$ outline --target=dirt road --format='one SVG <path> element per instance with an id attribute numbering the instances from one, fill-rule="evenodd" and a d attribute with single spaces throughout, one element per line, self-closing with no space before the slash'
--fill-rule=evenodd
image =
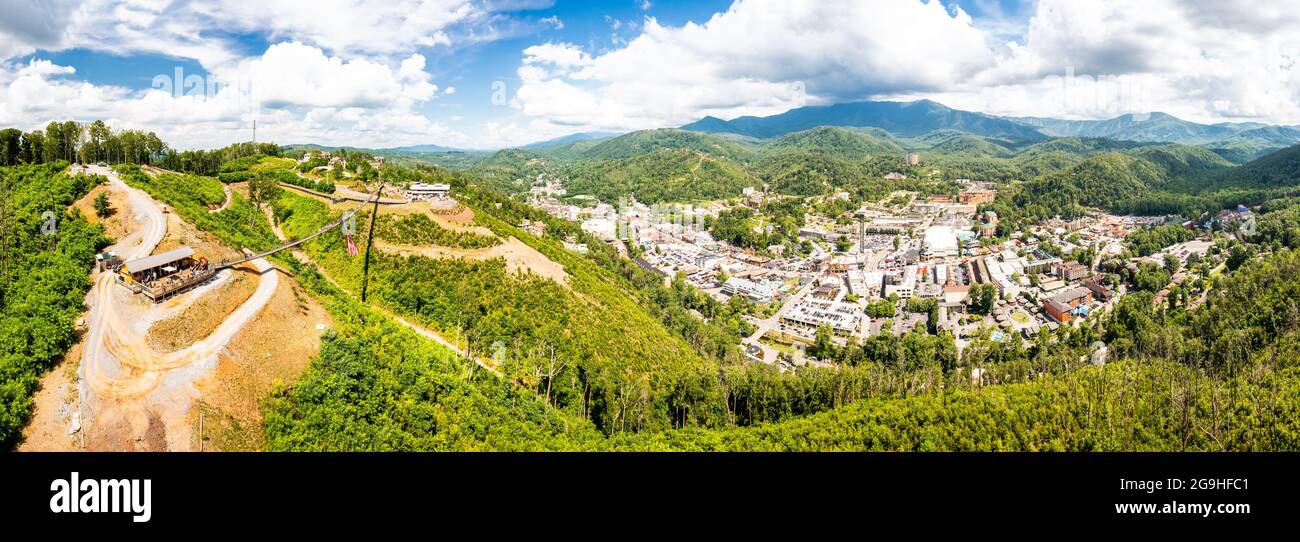
<path id="1" fill-rule="evenodd" d="M 261 274 L 257 290 L 234 311 L 208 336 L 178 351 L 160 355 L 151 349 L 146 337 L 152 323 L 170 317 L 197 298 L 209 293 L 209 288 L 201 287 L 181 295 L 164 304 L 144 303 L 116 284 L 112 273 L 99 273 L 88 297 L 87 331 L 78 375 L 82 410 L 82 425 L 101 431 L 99 437 L 121 446 L 130 440 L 105 436 L 106 427 L 129 428 L 132 438 L 138 442 L 153 434 L 151 448 L 163 447 L 170 450 L 182 450 L 191 448 L 187 412 L 194 395 L 192 382 L 214 366 L 220 353 L 236 334 L 258 314 L 275 292 L 279 282 L 278 274 L 266 260 L 255 260 L 249 264 Z M 139 228 L 110 248 L 128 260 L 150 255 L 166 234 L 166 218 L 160 205 L 143 192 L 127 185 L 109 169 L 92 167 L 91 173 L 104 175 L 110 179 L 110 189 L 123 193 Z M 217 282 L 227 278 L 219 274 Z"/>

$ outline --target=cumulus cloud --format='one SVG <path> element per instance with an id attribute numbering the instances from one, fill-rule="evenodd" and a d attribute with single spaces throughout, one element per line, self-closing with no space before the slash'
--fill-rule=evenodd
<path id="1" fill-rule="evenodd" d="M 450 45 L 463 29 L 480 21 L 501 22 L 493 6 L 467 0 L 398 0 L 387 2 L 266 0 L 254 3 L 234 0 L 27 0 L 5 3 L 0 21 L 0 124 L 32 129 L 53 118 L 104 119 L 121 126 L 155 130 L 179 146 L 218 146 L 242 138 L 254 119 L 259 119 L 259 136 L 269 138 L 281 133 L 286 141 L 315 141 L 354 145 L 441 142 L 467 145 L 474 142 L 418 112 L 421 105 L 455 91 L 440 89 L 429 72 L 426 57 L 415 50 Z M 197 60 L 207 73 L 172 82 L 169 74 L 159 75 L 151 89 L 128 89 L 76 81 L 75 70 L 40 59 L 21 63 L 14 56 L 79 48 L 122 55 L 153 54 Z M 266 50 L 252 54 L 230 35 L 261 34 L 274 42 Z M 480 35 L 465 39 L 472 42 L 490 39 Z"/>
<path id="2" fill-rule="evenodd" d="M 684 123 L 705 115 L 772 114 L 811 101 L 827 102 L 860 99 L 870 95 L 916 89 L 937 89 L 994 64 L 995 58 L 982 33 L 972 25 L 970 16 L 958 8 L 948 8 L 938 1 L 886 0 L 875 2 L 791 0 L 743 0 L 701 24 L 688 23 L 680 27 L 665 26 L 652 17 L 645 19 L 642 32 L 623 47 L 594 57 L 569 44 L 549 44 L 527 48 L 518 74 L 522 83 L 513 104 L 528 116 L 548 118 L 558 123 L 605 129 L 630 129 Z"/>
<path id="3" fill-rule="evenodd" d="M 1210 3 L 1182 0 L 1072 2 L 1068 0 L 1041 0 L 1029 21 L 1023 43 L 1011 43 L 995 67 L 932 96 L 950 105 L 997 113 L 1045 115 L 1075 118 L 1104 118 L 1126 113 L 1161 111 L 1204 122 L 1251 120 L 1282 123 L 1300 122 L 1300 74 L 1295 61 L 1300 58 L 1300 36 L 1291 31 L 1300 20 L 1300 0 L 1286 0 L 1266 5 L 1243 1 Z"/>
<path id="4" fill-rule="evenodd" d="M 467 0 L 393 0 L 382 2 L 365 2 L 357 0 L 320 0 L 309 2 L 290 0 L 269 0 L 258 2 L 231 0 L 197 0 L 192 3 L 192 10 L 221 28 L 268 32 L 273 39 L 293 39 L 317 46 L 336 54 L 379 53 L 390 54 L 409 50 L 415 46 L 445 45 L 450 43 L 449 27 L 486 14 Z"/>
<path id="5" fill-rule="evenodd" d="M 158 53 L 199 60 L 209 70 L 240 57 L 237 46 L 225 37 L 232 33 L 261 33 L 273 41 L 299 41 L 338 55 L 390 55 L 408 52 L 413 48 L 451 44 L 452 29 L 493 15 L 468 0 L 393 0 L 382 2 L 365 2 L 358 0 L 319 0 L 311 2 L 292 0 L 265 0 L 257 2 L 238 0 L 139 1 L 125 0 L 38 0 L 5 3 L 5 16 L 0 21 L 0 59 L 28 53 L 37 48 L 48 50 L 79 47 L 123 53 Z"/>
<path id="6" fill-rule="evenodd" d="M 707 116 L 771 115 L 799 105 L 870 99 L 935 99 L 949 105 L 997 114 L 1097 118 L 1160 110 L 1200 121 L 1251 120 L 1285 123 L 1300 122 L 1300 34 L 1290 31 L 1300 23 L 1300 0 L 1286 0 L 1265 5 L 1243 1 L 1212 3 L 1191 0 L 1101 1 L 1039 0 L 1026 20 L 1017 22 L 1000 15 L 994 20 L 977 21 L 958 7 L 931 0 L 822 0 L 739 0 L 704 23 L 669 27 L 647 17 L 641 34 L 615 50 L 591 55 L 574 45 L 550 44 L 526 48 L 518 73 L 521 84 L 512 103 L 522 114 L 552 126 L 580 126 L 593 129 L 632 129 L 676 125 Z"/>
<path id="7" fill-rule="evenodd" d="M 195 75 L 191 81 L 173 81 L 161 75 L 152 88 L 142 91 L 75 81 L 73 68 L 38 59 L 0 71 L 12 73 L 10 78 L 0 77 L 0 123 L 31 129 L 53 119 L 103 119 L 116 126 L 154 130 L 180 148 L 219 146 L 244 137 L 253 120 L 259 120 L 259 138 L 288 142 L 305 141 L 354 145 L 419 144 L 433 140 L 471 144 L 470 139 L 417 112 L 417 106 L 439 97 L 439 89 L 425 69 L 425 58 L 417 53 L 392 66 L 364 59 L 347 60 L 325 54 L 322 50 L 296 41 L 273 44 L 260 56 L 243 60 L 206 79 Z"/>
<path id="8" fill-rule="evenodd" d="M 72 10 L 76 6 L 77 0 L 32 0 L 24 2 L 3 2 L 4 16 L 0 18 L 0 59 L 19 54 L 25 54 L 37 48 L 57 47 L 63 42 Z"/>

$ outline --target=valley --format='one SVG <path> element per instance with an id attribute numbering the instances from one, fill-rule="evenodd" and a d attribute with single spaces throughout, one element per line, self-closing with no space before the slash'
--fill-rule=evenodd
<path id="1" fill-rule="evenodd" d="M 213 151 L 164 152 L 153 163 L 107 167 L 72 164 L 59 176 L 104 178 L 68 205 L 116 241 L 96 252 L 116 261 L 91 275 L 83 335 L 41 380 L 19 449 L 155 450 L 914 449 L 1167 449 L 1176 438 L 1199 449 L 1233 449 L 1218 437 L 1190 427 L 1135 441 L 1077 410 L 1064 413 L 1065 427 L 1028 434 L 1004 425 L 910 427 L 903 420 L 877 421 L 897 430 L 891 438 L 850 431 L 851 441 L 822 440 L 803 433 L 860 424 L 887 411 L 923 412 L 943 397 L 988 415 L 1032 416 L 1051 393 L 1093 406 L 1117 393 L 1155 394 L 1151 383 L 1167 377 L 1204 382 L 1183 393 L 1251 393 L 1283 383 L 1291 367 L 1257 357 L 1287 346 L 1292 327 L 1215 332 L 1251 338 L 1246 358 L 1216 339 L 1169 341 L 1248 323 L 1218 318 L 1226 300 L 1270 267 L 1285 266 L 1295 239 L 1292 148 L 1239 165 L 1201 143 L 1146 142 L 1026 133 L 1022 124 L 949 115 L 936 130 L 891 132 L 877 126 L 826 126 L 769 135 L 763 118 L 743 121 L 755 135 L 661 129 L 504 150 L 449 168 L 420 150 L 376 151 L 242 144 Z M 120 270 L 145 257 L 189 249 L 209 263 L 234 260 L 294 243 L 294 247 L 218 273 L 156 304 L 122 283 Z M 1176 414 L 1168 401 L 1120 419 L 1122 426 L 1144 425 Z M 1252 447 L 1289 448 L 1288 440 L 1264 439 Z M 113 211 L 96 217 L 100 193 Z M 1105 381 L 1105 393 L 1076 394 Z M 1240 364 L 1265 364 L 1239 374 Z"/>

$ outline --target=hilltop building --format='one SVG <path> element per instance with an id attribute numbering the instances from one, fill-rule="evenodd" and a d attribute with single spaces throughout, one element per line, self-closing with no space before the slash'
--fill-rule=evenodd
<path id="1" fill-rule="evenodd" d="M 443 183 L 434 184 L 418 183 L 411 183 L 406 191 L 408 199 L 412 200 L 429 201 L 445 199 L 449 196 L 450 190 L 450 185 Z"/>

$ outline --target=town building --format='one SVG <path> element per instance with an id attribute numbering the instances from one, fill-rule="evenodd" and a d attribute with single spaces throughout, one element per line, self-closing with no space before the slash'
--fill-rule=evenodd
<path id="1" fill-rule="evenodd" d="M 1076 281 L 1085 278 L 1091 274 L 1089 267 L 1076 261 L 1068 261 L 1056 264 L 1055 271 L 1058 277 L 1066 281 Z"/>
<path id="2" fill-rule="evenodd" d="M 899 298 L 906 299 L 913 297 L 917 281 L 918 268 L 914 265 L 910 265 L 905 268 L 901 275 L 894 275 L 892 283 L 887 276 L 884 291 L 884 297 L 888 297 L 896 294 Z"/>
<path id="3" fill-rule="evenodd" d="M 1063 324 L 1068 322 L 1073 315 L 1088 315 L 1088 305 L 1093 302 L 1093 291 L 1085 287 L 1077 286 L 1058 293 L 1048 298 L 1044 303 L 1043 308 L 1046 314 L 1055 321 Z"/>
<path id="4" fill-rule="evenodd" d="M 858 305 L 850 303 L 810 299 L 805 299 L 791 307 L 781 318 L 782 322 L 801 331 L 809 336 L 815 334 L 818 328 L 823 325 L 828 326 L 835 335 L 843 337 L 856 333 L 862 322 L 863 315 Z"/>
<path id="5" fill-rule="evenodd" d="M 834 273 L 845 273 L 853 269 L 860 269 L 862 266 L 862 260 L 860 256 L 843 255 L 834 257 L 829 261 L 829 270 Z"/>
<path id="6" fill-rule="evenodd" d="M 758 303 L 767 303 L 773 300 L 778 291 L 778 287 L 771 283 L 759 283 L 737 277 L 730 277 L 723 285 L 722 292 L 730 296 L 739 295 L 743 295 L 747 297 L 751 300 Z"/>
<path id="7" fill-rule="evenodd" d="M 582 222 L 580 227 L 584 231 L 602 240 L 608 241 L 616 238 L 616 221 L 606 218 L 592 218 Z"/>
<path id="8" fill-rule="evenodd" d="M 995 190 L 981 189 L 967 189 L 959 193 L 959 200 L 962 204 L 973 205 L 978 205 L 991 202 L 995 199 L 997 193 Z"/>
<path id="9" fill-rule="evenodd" d="M 1106 301 L 1110 300 L 1114 295 L 1110 288 L 1102 283 L 1102 277 L 1099 275 L 1095 275 L 1083 281 L 1081 286 L 1088 288 L 1093 294 L 1095 299 Z"/>
<path id="10" fill-rule="evenodd" d="M 927 258 L 935 258 L 956 257 L 959 253 L 959 245 L 957 237 L 954 231 L 951 227 L 943 226 L 934 226 L 927 229 L 925 234 L 924 249 L 924 253 Z"/>
<path id="11" fill-rule="evenodd" d="M 208 280 L 216 273 L 204 258 L 196 258 L 192 248 L 183 246 L 173 250 L 126 262 L 118 270 L 118 280 L 135 293 L 139 293 L 156 302 L 189 289 Z"/>

